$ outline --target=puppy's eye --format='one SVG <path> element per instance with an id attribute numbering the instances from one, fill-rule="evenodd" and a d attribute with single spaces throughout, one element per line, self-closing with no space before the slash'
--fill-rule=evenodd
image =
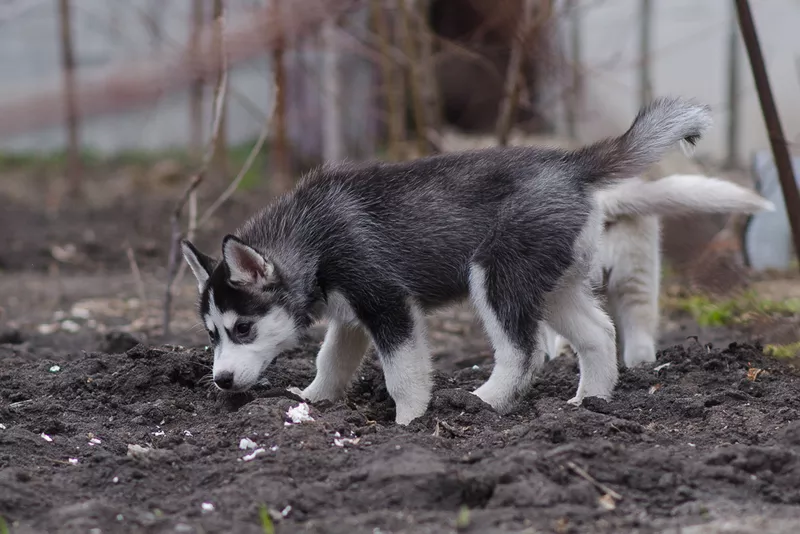
<path id="1" fill-rule="evenodd" d="M 216 331 L 214 331 L 208 330 L 207 332 L 211 341 L 214 342 L 218 341 L 217 340 L 217 336 Z"/>
<path id="2" fill-rule="evenodd" d="M 235 331 L 237 335 L 241 336 L 245 336 L 249 334 L 251 329 L 251 323 L 244 322 L 240 322 L 235 325 Z"/>

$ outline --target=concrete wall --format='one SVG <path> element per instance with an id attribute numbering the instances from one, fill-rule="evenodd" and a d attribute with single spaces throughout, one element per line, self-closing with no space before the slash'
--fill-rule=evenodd
<path id="1" fill-rule="evenodd" d="M 692 96 L 713 106 L 716 123 L 714 129 L 699 146 L 697 153 L 722 158 L 726 153 L 725 142 L 728 122 L 727 103 L 727 39 L 735 13 L 732 0 L 653 0 L 652 49 L 652 80 L 655 96 L 677 95 Z M 590 139 L 618 131 L 628 125 L 639 105 L 638 58 L 639 0 L 577 0 L 582 14 L 586 101 L 581 128 L 584 137 Z M 800 143 L 800 73 L 797 62 L 800 57 L 800 2 L 793 0 L 751 0 L 751 5 L 785 134 L 789 142 Z M 739 151 L 742 163 L 747 165 L 754 151 L 769 147 L 768 140 L 744 45 L 739 37 L 741 96 L 741 129 Z"/>
<path id="2" fill-rule="evenodd" d="M 90 78 L 121 67 L 128 61 L 166 53 L 177 53 L 189 40 L 192 1 L 136 0 L 73 0 L 73 30 L 78 76 Z M 61 82 L 58 4 L 53 0 L 14 0 L 0 5 L 0 100 L 7 102 L 40 87 L 59 87 Z M 125 149 L 145 150 L 187 146 L 191 138 L 188 94 L 188 90 L 165 94 L 157 104 L 133 111 L 92 118 L 83 122 L 81 135 L 84 146 L 103 153 L 112 153 Z M 303 155 L 319 153 L 321 141 L 317 120 L 320 92 L 318 77 L 321 61 L 321 51 L 313 38 L 304 40 L 301 51 L 288 53 L 286 57 L 289 82 L 290 136 L 297 150 Z M 271 60 L 266 56 L 233 68 L 229 77 L 228 139 L 231 144 L 256 138 L 263 125 L 264 114 L 272 104 Z M 370 150 L 374 135 L 375 121 L 369 104 L 372 93 L 372 71 L 364 59 L 350 55 L 341 62 L 348 90 L 343 92 L 345 134 L 351 152 Z M 27 132 L 10 138 L 0 138 L 0 151 L 54 150 L 64 147 L 65 135 L 62 126 L 40 131 Z M 229 26 L 245 13 L 246 8 L 265 5 L 264 0 L 228 0 Z M 206 93 L 206 131 L 210 126 L 211 91 L 210 86 Z M 156 24 L 162 39 L 156 39 L 148 28 L 148 15 Z M 365 16 L 357 14 L 349 20 L 357 26 Z"/>

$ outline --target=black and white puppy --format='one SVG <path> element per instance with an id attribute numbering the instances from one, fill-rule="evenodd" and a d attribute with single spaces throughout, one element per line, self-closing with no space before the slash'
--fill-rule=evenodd
<path id="1" fill-rule="evenodd" d="M 692 146 L 711 124 L 710 108 L 692 101 L 661 98 L 642 108 L 626 133 L 573 151 L 540 147 L 508 147 L 444 154 L 401 163 L 375 162 L 326 166 L 305 176 L 293 191 L 281 197 L 223 240 L 221 261 L 202 254 L 189 241 L 182 244 L 184 256 L 196 277 L 200 293 L 200 315 L 214 346 L 213 380 L 221 390 L 243 391 L 255 384 L 261 372 L 278 354 L 297 344 L 303 332 L 318 319 L 328 318 L 329 327 L 317 359 L 317 376 L 301 394 L 310 401 L 341 399 L 371 342 L 375 345 L 396 410 L 396 423 L 406 424 L 425 413 L 432 393 L 432 364 L 424 330 L 425 313 L 470 297 L 494 347 L 494 367 L 489 379 L 473 393 L 502 413 L 508 411 L 532 383 L 533 374 L 545 361 L 544 349 L 538 341 L 540 324 L 545 320 L 578 350 L 581 374 L 573 405 L 589 396 L 610 397 L 618 379 L 614 325 L 593 295 L 589 278 L 603 231 L 604 214 L 594 195 L 601 187 L 644 171 L 681 140 Z"/>

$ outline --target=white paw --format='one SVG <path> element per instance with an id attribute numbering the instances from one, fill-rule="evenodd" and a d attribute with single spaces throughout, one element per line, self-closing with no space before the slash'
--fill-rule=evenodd
<path id="1" fill-rule="evenodd" d="M 299 396 L 307 400 L 308 400 L 304 393 L 304 391 L 297 387 L 293 386 L 286 388 L 287 391 L 291 393 Z"/>
<path id="2" fill-rule="evenodd" d="M 396 416 L 395 420 L 396 424 L 403 426 L 407 425 L 412 421 L 424 415 L 427 410 L 429 398 L 424 400 L 424 402 L 405 403 L 398 405 L 396 403 Z"/>
<path id="3" fill-rule="evenodd" d="M 576 407 L 581 405 L 583 400 L 583 396 L 577 396 L 576 394 L 576 396 L 568 400 L 567 403 Z"/>
<path id="4" fill-rule="evenodd" d="M 502 391 L 487 382 L 473 391 L 473 394 L 480 398 L 481 400 L 490 405 L 493 409 L 499 413 L 507 412 L 513 406 L 513 395 L 508 391 Z"/>
<path id="5" fill-rule="evenodd" d="M 624 355 L 623 359 L 626 367 L 632 368 L 651 363 L 656 362 L 656 352 L 653 343 L 643 343 L 633 346 L 629 349 L 626 347 L 624 351 Z"/>

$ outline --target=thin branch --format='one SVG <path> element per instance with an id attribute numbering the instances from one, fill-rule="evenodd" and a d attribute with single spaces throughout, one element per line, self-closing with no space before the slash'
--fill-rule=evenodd
<path id="1" fill-rule="evenodd" d="M 586 471 L 573 462 L 568 460 L 567 465 L 571 470 L 594 486 L 598 489 L 606 494 L 610 495 L 617 500 L 622 500 L 623 496 L 608 486 L 600 482 L 593 477 Z"/>
<path id="2" fill-rule="evenodd" d="M 516 109 L 525 56 L 524 49 L 531 26 L 533 11 L 533 0 L 523 0 L 523 15 L 519 22 L 510 55 L 503 98 L 501 103 L 499 116 L 497 121 L 496 132 L 499 146 L 507 145 L 509 135 L 512 125 L 514 113 Z"/>
<path id="3" fill-rule="evenodd" d="M 258 155 L 261 151 L 266 140 L 270 129 L 271 118 L 268 118 L 255 145 L 249 154 L 242 168 L 234 179 L 225 190 L 203 214 L 199 219 L 197 224 L 197 228 L 203 227 L 210 219 L 213 214 L 218 210 L 221 205 L 229 199 L 238 188 L 245 175 L 249 171 Z"/>
<path id="4" fill-rule="evenodd" d="M 76 74 L 73 41 L 71 6 L 70 0 L 59 0 L 60 33 L 61 45 L 61 62 L 63 78 L 63 92 L 67 138 L 67 178 L 71 195 L 81 194 L 83 189 L 82 184 L 80 157 L 79 119 L 76 86 Z"/>
<path id="5" fill-rule="evenodd" d="M 164 304 L 163 323 L 163 336 L 169 336 L 173 284 L 175 277 L 178 259 L 178 251 L 183 234 L 180 228 L 180 219 L 184 207 L 190 200 L 198 187 L 203 180 L 214 156 L 216 147 L 219 139 L 224 107 L 224 103 L 228 86 L 228 66 L 225 47 L 225 41 L 222 37 L 219 48 L 222 72 L 215 91 L 216 95 L 214 103 L 214 118 L 212 128 L 212 134 L 199 169 L 192 177 L 186 189 L 176 205 L 171 217 L 171 239 L 167 270 L 167 280 Z M 216 23 L 220 30 L 220 35 L 224 37 L 224 28 L 225 24 L 224 7 L 219 11 Z M 181 266 L 185 265 L 182 261 Z"/>
<path id="6" fill-rule="evenodd" d="M 420 62 L 414 40 L 416 32 L 412 27 L 411 21 L 409 0 L 398 0 L 400 13 L 400 23 L 402 30 L 405 56 L 409 58 L 408 75 L 411 97 L 411 102 L 416 130 L 416 137 L 418 156 L 424 156 L 428 151 L 428 144 L 426 138 L 427 126 L 421 86 L 419 67 Z"/>
<path id="7" fill-rule="evenodd" d="M 144 281 L 143 280 L 134 251 L 130 244 L 126 244 L 126 253 L 133 278 L 136 285 L 138 295 L 141 303 L 142 315 L 145 316 L 146 312 L 147 301 Z"/>
<path id="8" fill-rule="evenodd" d="M 388 23 L 384 9 L 380 0 L 370 0 L 370 6 L 373 24 L 379 39 L 381 62 L 381 85 L 385 96 L 389 122 L 388 127 L 388 145 L 389 159 L 394 160 L 399 159 L 399 146 L 402 141 L 402 125 L 400 121 L 398 95 L 395 89 L 396 85 L 393 74 L 394 70 L 390 56 L 391 48 Z"/>

